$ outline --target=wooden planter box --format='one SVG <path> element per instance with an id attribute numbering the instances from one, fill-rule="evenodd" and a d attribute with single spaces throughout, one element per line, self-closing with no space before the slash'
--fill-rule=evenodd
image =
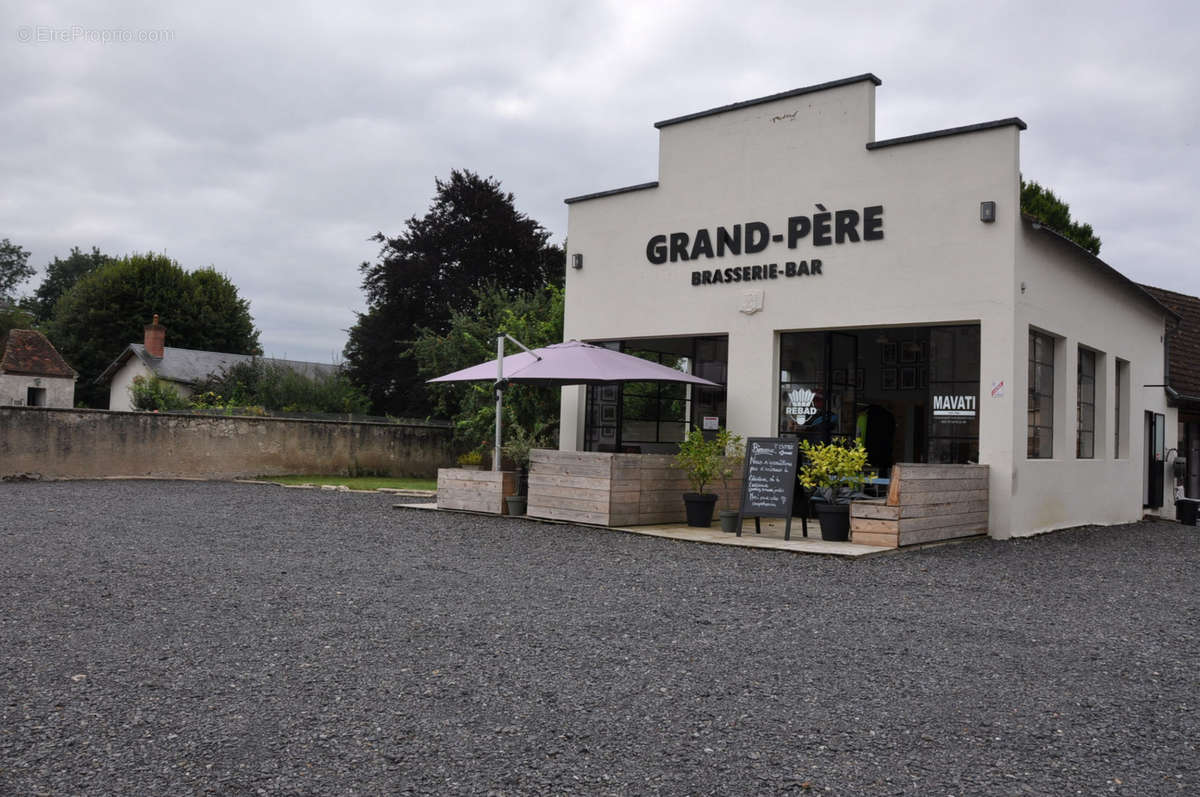
<path id="1" fill-rule="evenodd" d="M 673 467 L 674 457 L 670 455 L 536 450 L 531 453 L 527 514 L 532 517 L 608 526 L 629 526 L 685 522 L 686 517 L 682 494 L 692 490 L 682 471 Z M 720 480 L 708 487 L 708 491 L 721 495 L 717 509 L 736 508 L 740 499 L 741 477 L 730 480 L 730 494 L 726 495 Z"/>
<path id="2" fill-rule="evenodd" d="M 856 501 L 851 504 L 851 542 L 895 548 L 936 541 L 988 534 L 988 465 L 951 465 L 899 464 L 893 467 L 888 498 L 874 501 Z"/>
<path id="3" fill-rule="evenodd" d="M 507 514 L 506 497 L 516 492 L 519 473 L 515 471 L 489 471 L 454 468 L 438 468 L 437 504 L 439 509 L 453 509 L 495 514 Z"/>

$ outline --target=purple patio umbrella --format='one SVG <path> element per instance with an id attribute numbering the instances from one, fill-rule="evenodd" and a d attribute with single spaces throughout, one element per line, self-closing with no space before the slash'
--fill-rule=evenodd
<path id="1" fill-rule="evenodd" d="M 556 386 L 651 381 L 680 382 L 719 388 L 716 383 L 666 366 L 606 348 L 572 340 L 531 350 L 508 335 L 497 337 L 497 359 L 428 380 L 432 383 L 463 381 L 493 381 L 497 387 L 496 430 L 493 468 L 498 471 L 501 445 L 501 424 L 502 392 L 507 382 L 515 382 Z M 514 355 L 502 356 L 505 337 L 525 350 Z"/>

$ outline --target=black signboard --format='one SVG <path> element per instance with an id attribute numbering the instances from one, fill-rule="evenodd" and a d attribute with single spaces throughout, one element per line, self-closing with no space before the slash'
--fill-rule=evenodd
<path id="1" fill-rule="evenodd" d="M 798 440 L 781 438 L 749 438 L 746 443 L 745 468 L 743 478 L 742 496 L 737 535 L 741 536 L 741 525 L 744 517 L 751 516 L 755 518 L 757 534 L 760 530 L 759 519 L 763 517 L 781 517 L 786 519 L 785 540 L 790 538 L 790 531 L 799 448 Z"/>

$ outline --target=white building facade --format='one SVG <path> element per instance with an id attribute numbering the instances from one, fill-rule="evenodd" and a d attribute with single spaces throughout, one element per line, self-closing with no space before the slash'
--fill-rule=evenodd
<path id="1" fill-rule="evenodd" d="M 1019 145 L 1024 123 L 1015 118 L 884 141 L 874 140 L 876 77 L 863 75 L 660 122 L 660 175 L 651 183 L 568 199 L 569 211 L 565 338 L 598 342 L 651 356 L 724 384 L 724 391 L 628 386 L 624 389 L 573 387 L 563 389 L 560 446 L 566 450 L 668 451 L 689 426 L 726 426 L 742 436 L 863 437 L 881 474 L 897 462 L 977 462 L 989 465 L 989 534 L 1001 538 L 1078 525 L 1137 521 L 1145 512 L 1172 515 L 1171 479 L 1163 474 L 1166 452 L 1175 446 L 1176 421 L 1164 394 L 1164 334 L 1175 316 L 1146 293 L 1092 255 L 1021 215 Z"/>

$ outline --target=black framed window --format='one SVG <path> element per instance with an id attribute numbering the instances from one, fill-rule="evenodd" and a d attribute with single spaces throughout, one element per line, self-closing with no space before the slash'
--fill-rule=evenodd
<path id="1" fill-rule="evenodd" d="M 1128 363 L 1118 359 L 1115 364 L 1114 414 L 1113 418 L 1114 428 L 1114 445 L 1113 454 L 1114 458 L 1120 458 L 1124 455 L 1121 449 L 1121 436 L 1122 406 L 1121 397 L 1123 386 L 1127 377 Z"/>
<path id="2" fill-rule="evenodd" d="M 722 426 L 725 420 L 728 341 L 726 335 L 705 337 L 599 342 L 593 344 L 619 351 L 716 382 L 718 387 L 695 386 L 670 382 L 631 382 L 588 386 L 587 393 L 584 437 L 584 450 L 593 451 L 648 453 L 669 453 L 675 451 L 691 426 Z"/>
<path id="3" fill-rule="evenodd" d="M 621 443 L 679 443 L 686 437 L 691 416 L 691 387 L 683 383 L 659 382 L 631 382 L 623 384 L 621 406 Z M 626 353 L 689 373 L 691 364 L 690 358 L 644 350 L 627 350 Z"/>
<path id="4" fill-rule="evenodd" d="M 1077 377 L 1077 458 L 1092 459 L 1095 455 L 1095 400 L 1096 353 L 1090 350 L 1080 348 L 1078 352 Z"/>
<path id="5" fill-rule="evenodd" d="M 1029 339 L 1028 385 L 1028 415 L 1027 458 L 1053 458 L 1054 358 L 1055 340 L 1048 335 L 1030 330 Z"/>
<path id="6" fill-rule="evenodd" d="M 928 463 L 970 463 L 979 461 L 979 437 L 980 327 L 975 325 L 932 328 L 929 337 L 929 385 L 931 407 Z"/>

